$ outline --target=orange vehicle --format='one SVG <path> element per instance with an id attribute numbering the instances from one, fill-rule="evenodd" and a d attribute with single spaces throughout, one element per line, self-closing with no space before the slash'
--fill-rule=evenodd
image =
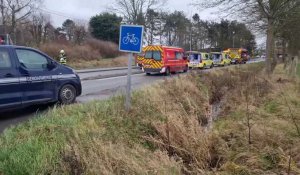
<path id="1" fill-rule="evenodd" d="M 145 53 L 143 63 L 143 71 L 148 75 L 152 73 L 161 73 L 167 75 L 171 73 L 181 72 L 187 72 L 188 70 L 188 64 L 187 57 L 184 56 L 184 50 L 181 48 L 165 46 L 157 45 L 158 46 L 152 45 L 145 47 Z"/>
<path id="2" fill-rule="evenodd" d="M 143 60 L 144 60 L 145 50 L 144 49 L 146 48 L 143 48 L 142 52 L 136 55 L 135 59 L 136 63 L 136 66 L 140 67 L 141 68 L 142 68 Z"/>
<path id="3" fill-rule="evenodd" d="M 227 54 L 228 54 L 231 60 L 232 65 L 233 64 L 235 64 L 239 63 L 237 64 L 245 63 L 247 62 L 249 57 L 248 50 L 243 48 L 229 48 L 229 49 L 222 51 Z"/>

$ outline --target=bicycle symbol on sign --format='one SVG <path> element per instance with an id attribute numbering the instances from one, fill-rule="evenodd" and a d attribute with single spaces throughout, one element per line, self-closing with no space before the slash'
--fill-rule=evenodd
<path id="1" fill-rule="evenodd" d="M 138 45 L 139 44 L 139 40 L 136 36 L 135 38 L 135 34 L 131 34 L 131 35 L 128 33 L 127 32 L 127 36 L 123 37 L 122 41 L 125 45 L 126 44 L 130 43 L 134 45 Z"/>

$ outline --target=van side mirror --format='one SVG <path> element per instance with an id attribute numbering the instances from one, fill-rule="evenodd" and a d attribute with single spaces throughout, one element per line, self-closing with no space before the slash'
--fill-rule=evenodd
<path id="1" fill-rule="evenodd" d="M 50 61 L 47 65 L 47 68 L 50 70 L 54 69 L 56 66 L 55 62 L 54 61 Z"/>

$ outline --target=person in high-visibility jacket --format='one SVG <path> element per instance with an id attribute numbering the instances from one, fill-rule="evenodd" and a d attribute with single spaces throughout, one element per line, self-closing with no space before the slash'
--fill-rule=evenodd
<path id="1" fill-rule="evenodd" d="M 59 56 L 60 62 L 61 64 L 66 65 L 67 63 L 67 58 L 64 50 L 61 50 Z"/>

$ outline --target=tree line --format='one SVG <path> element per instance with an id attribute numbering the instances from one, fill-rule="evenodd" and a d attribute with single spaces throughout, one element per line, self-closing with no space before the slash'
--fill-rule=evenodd
<path id="1" fill-rule="evenodd" d="M 266 43 L 266 55 L 267 59 L 266 63 L 267 73 L 271 74 L 274 70 L 278 61 L 281 61 L 278 58 L 279 48 L 280 50 L 280 55 L 282 55 L 282 60 L 285 62 L 292 61 L 300 57 L 300 0 L 197 0 L 199 1 L 193 5 L 203 8 L 208 8 L 219 7 L 224 15 L 229 15 L 243 19 L 245 23 L 252 27 L 252 29 L 263 33 L 267 36 Z"/>
<path id="2" fill-rule="evenodd" d="M 71 42 L 75 44 L 83 44 L 87 38 L 92 37 L 117 43 L 119 39 L 119 28 L 122 23 L 131 24 L 136 24 L 145 26 L 145 44 L 160 44 L 183 47 L 187 50 L 199 50 L 205 48 L 217 48 L 242 47 L 246 48 L 251 51 L 256 48 L 255 37 L 245 24 L 234 21 L 223 20 L 220 22 L 213 22 L 201 20 L 199 15 L 195 13 L 192 17 L 188 17 L 183 11 L 166 12 L 161 7 L 165 6 L 166 1 L 150 0 L 115 0 L 110 12 L 101 13 L 92 17 L 89 21 L 89 25 L 87 26 L 71 19 L 67 19 L 60 27 L 55 27 L 51 22 L 50 14 L 44 13 L 41 7 L 43 4 L 43 0 L 0 0 L 1 25 L 0 32 L 10 34 L 14 42 L 19 45 L 38 46 L 44 43 L 56 41 L 67 42 Z"/>
<path id="3" fill-rule="evenodd" d="M 69 19 L 64 22 L 61 27 L 56 27 L 51 23 L 51 19 L 50 14 L 45 13 L 41 8 L 43 4 L 43 0 L 0 0 L 0 34 L 10 34 L 11 38 L 15 44 L 21 45 L 32 46 L 37 46 L 37 47 L 41 44 L 57 40 L 66 41 L 66 40 L 71 41 L 77 44 L 82 43 L 84 39 L 88 34 L 86 27 L 80 23 L 76 23 Z"/>
<path id="4" fill-rule="evenodd" d="M 220 22 L 212 22 L 201 20 L 199 15 L 196 12 L 190 20 L 183 11 L 175 11 L 171 13 L 161 11 L 157 11 L 153 9 L 148 9 L 145 13 L 144 17 L 140 17 L 134 24 L 143 25 L 145 29 L 145 44 L 162 44 L 172 46 L 177 46 L 185 48 L 187 50 L 200 50 L 206 48 L 219 48 L 221 49 L 233 47 L 244 47 L 251 51 L 256 48 L 255 36 L 251 32 L 246 26 L 247 25 L 234 21 L 223 20 Z M 118 43 L 119 39 L 119 28 L 123 21 L 124 23 L 124 18 L 120 17 L 114 13 L 105 12 L 91 18 L 90 23 L 90 28 L 92 36 L 99 39 L 112 41 Z"/>

